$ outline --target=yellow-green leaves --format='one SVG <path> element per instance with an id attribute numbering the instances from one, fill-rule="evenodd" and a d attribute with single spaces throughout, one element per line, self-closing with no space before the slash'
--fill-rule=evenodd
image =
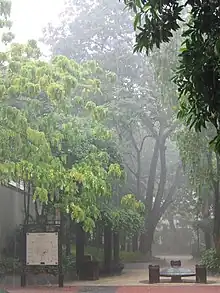
<path id="1" fill-rule="evenodd" d="M 85 214 L 82 208 L 81 208 L 77 205 L 76 205 L 73 203 L 71 203 L 70 206 L 71 215 L 74 220 L 79 223 L 80 222 L 84 222 L 85 220 Z"/>
<path id="2" fill-rule="evenodd" d="M 56 56 L 50 63 L 40 59 L 40 51 L 35 41 L 29 41 L 28 44 L 13 44 L 2 60 L 2 69 L 0 81 L 0 134 L 3 139 L 0 143 L 1 150 L 0 155 L 0 176 L 2 180 L 13 178 L 15 182 L 22 181 L 31 185 L 34 191 L 33 200 L 44 202 L 63 209 L 69 212 L 74 220 L 82 223 L 85 230 L 90 232 L 94 227 L 94 222 L 100 215 L 99 205 L 100 197 L 108 197 L 112 195 L 112 181 L 122 177 L 123 172 L 116 161 L 113 165 L 109 154 L 106 149 L 112 137 L 112 133 L 106 128 L 105 123 L 108 111 L 106 107 L 96 105 L 93 100 L 93 96 L 100 87 L 100 81 L 92 75 L 101 70 L 95 62 L 80 64 L 63 56 Z"/>
<path id="3" fill-rule="evenodd" d="M 109 175 L 117 178 L 121 178 L 123 174 L 123 172 L 121 168 L 120 169 L 120 165 L 116 164 L 111 164 L 109 167 L 108 173 Z"/>
<path id="4" fill-rule="evenodd" d="M 96 104 L 92 101 L 88 101 L 86 104 L 85 108 L 90 111 L 92 112 L 93 111 L 96 109 Z"/>
<path id="5" fill-rule="evenodd" d="M 48 191 L 44 188 L 36 187 L 33 197 L 33 199 L 35 202 L 38 198 L 41 202 L 47 203 L 48 201 Z"/>
<path id="6" fill-rule="evenodd" d="M 143 214 L 145 209 L 145 208 L 144 204 L 140 201 L 137 200 L 135 196 L 136 195 L 130 194 L 126 194 L 128 195 L 123 196 L 121 200 L 121 204 L 124 208 L 131 209 L 140 213 L 141 214 Z"/>
<path id="7" fill-rule="evenodd" d="M 60 103 L 63 102 L 63 101 L 65 97 L 65 90 L 63 85 L 56 83 L 53 83 L 49 84 L 49 85 L 47 89 L 47 93 L 52 102 L 56 104 L 60 102 Z"/>
<path id="8" fill-rule="evenodd" d="M 6 91 L 6 88 L 4 84 L 0 84 L 0 101 L 4 99 Z"/>
<path id="9" fill-rule="evenodd" d="M 2 35 L 2 39 L 0 40 L 5 44 L 9 44 L 7 43 L 11 42 L 14 37 L 14 35 L 9 31 L 12 25 L 12 23 L 9 18 L 10 17 L 11 9 L 11 1 L 7 0 L 0 0 L 0 28 L 3 29 L 8 29 L 8 31 L 3 31 Z"/>

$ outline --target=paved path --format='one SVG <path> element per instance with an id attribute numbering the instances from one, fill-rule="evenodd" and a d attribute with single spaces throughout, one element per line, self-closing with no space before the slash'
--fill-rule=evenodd
<path id="1" fill-rule="evenodd" d="M 134 264 L 129 264 L 125 266 L 124 273 L 120 276 L 110 277 L 106 278 L 102 278 L 97 281 L 83 281 L 66 284 L 66 288 L 48 287 L 28 288 L 24 289 L 20 289 L 20 288 L 8 290 L 9 293 L 57 293 L 61 292 L 80 293 L 192 293 L 220 293 L 220 279 L 212 278 L 208 278 L 208 285 L 201 285 L 195 284 L 195 278 L 189 278 L 189 282 L 181 284 L 182 285 L 177 284 L 167 283 L 170 281 L 161 280 L 161 284 L 153 285 L 148 285 L 148 265 L 150 264 L 144 263 Z M 180 259 L 185 267 L 193 267 L 196 263 L 191 262 L 189 257 L 179 257 L 167 256 L 163 258 L 165 258 L 168 262 L 172 259 Z"/>

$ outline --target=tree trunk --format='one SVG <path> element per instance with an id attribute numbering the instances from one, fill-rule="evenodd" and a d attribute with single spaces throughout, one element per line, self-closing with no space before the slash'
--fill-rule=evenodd
<path id="1" fill-rule="evenodd" d="M 136 176 L 137 186 L 137 199 L 140 200 L 141 198 L 141 153 L 138 149 L 137 154 L 137 172 Z"/>
<path id="2" fill-rule="evenodd" d="M 145 222 L 145 229 L 150 232 L 150 227 L 148 227 L 151 222 L 152 224 L 152 218 L 153 200 L 154 188 L 156 175 L 157 165 L 159 157 L 160 144 L 159 139 L 156 139 L 155 145 L 154 146 L 154 150 L 150 165 L 149 175 L 148 179 L 146 195 L 145 210 L 146 215 Z M 149 233 L 145 233 L 141 235 L 140 240 L 140 244 L 139 249 L 142 253 L 147 254 L 149 253 L 151 256 L 151 248 L 153 240 L 153 236 Z M 149 236 L 149 241 L 148 239 Z"/>
<path id="3" fill-rule="evenodd" d="M 146 255 L 150 260 L 152 257 L 152 246 L 154 237 L 155 227 L 151 226 L 152 227 L 148 227 L 148 231 L 144 234 L 141 235 L 140 242 L 140 252 Z"/>
<path id="4" fill-rule="evenodd" d="M 84 239 L 85 237 L 84 244 L 86 246 L 90 245 L 89 244 L 89 234 L 87 233 L 85 233 Z"/>
<path id="5" fill-rule="evenodd" d="M 108 225 L 107 224 L 104 228 L 104 265 L 106 273 L 110 273 L 111 271 L 112 253 L 112 231 L 110 226 Z"/>
<path id="6" fill-rule="evenodd" d="M 146 199 L 146 214 L 148 214 L 152 209 L 153 199 L 154 189 L 156 174 L 157 166 L 159 155 L 159 139 L 157 139 L 155 143 L 154 150 L 150 165 L 149 175 L 147 184 Z"/>
<path id="7" fill-rule="evenodd" d="M 96 223 L 95 236 L 95 247 L 99 249 L 99 248 L 103 248 L 103 229 L 99 222 Z"/>
<path id="8" fill-rule="evenodd" d="M 212 241 L 210 233 L 205 232 L 204 235 L 206 250 L 213 248 L 212 247 Z"/>
<path id="9" fill-rule="evenodd" d="M 170 229 L 171 231 L 175 233 L 176 232 L 176 228 L 174 222 L 173 216 L 174 215 L 170 214 L 168 215 L 168 219 L 167 219 L 169 223 Z M 169 214 L 169 211 L 168 212 Z"/>
<path id="10" fill-rule="evenodd" d="M 80 268 L 80 267 L 83 262 L 84 258 L 84 253 L 85 237 L 85 233 L 83 229 L 81 224 L 80 223 L 76 223 L 76 268 L 78 273 Z"/>
<path id="11" fill-rule="evenodd" d="M 138 234 L 135 234 L 132 239 L 132 251 L 134 252 L 138 251 Z"/>
<path id="12" fill-rule="evenodd" d="M 66 225 L 65 234 L 66 238 L 65 236 L 66 240 L 66 256 L 70 256 L 71 252 L 71 236 L 70 238 L 71 232 L 71 219 L 70 215 L 67 215 L 66 220 Z"/>
<path id="13" fill-rule="evenodd" d="M 124 231 L 122 238 L 121 245 L 121 251 L 125 251 L 126 249 L 126 235 Z"/>
<path id="14" fill-rule="evenodd" d="M 219 186 L 219 180 L 216 180 L 214 183 L 214 191 L 215 189 L 214 198 L 214 224 L 213 237 L 216 250 L 220 253 L 220 211 L 220 202 L 219 191 L 220 193 Z M 217 174 L 219 177 L 220 173 L 220 160 L 218 155 L 216 153 L 217 167 Z"/>
<path id="15" fill-rule="evenodd" d="M 126 251 L 129 252 L 131 251 L 131 241 L 129 237 L 127 240 Z"/>
<path id="16" fill-rule="evenodd" d="M 119 263 L 120 257 L 120 246 L 119 233 L 115 232 L 113 235 L 113 245 L 114 257 L 114 261 L 115 263 Z"/>

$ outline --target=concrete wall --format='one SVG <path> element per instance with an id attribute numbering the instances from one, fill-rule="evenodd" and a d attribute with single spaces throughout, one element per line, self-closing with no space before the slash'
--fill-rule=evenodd
<path id="1" fill-rule="evenodd" d="M 24 217 L 24 201 L 23 194 L 18 192 L 17 192 L 15 188 L 8 188 L 0 185 L 0 252 L 5 245 L 5 241 L 8 235 L 12 235 L 11 234 L 17 226 L 23 223 Z"/>

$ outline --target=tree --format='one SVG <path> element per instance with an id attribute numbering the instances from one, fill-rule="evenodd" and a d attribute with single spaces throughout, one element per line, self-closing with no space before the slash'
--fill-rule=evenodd
<path id="1" fill-rule="evenodd" d="M 5 0 L 1 0 L 0 3 L 0 24 L 1 22 L 0 28 L 2 29 L 1 40 L 4 44 L 7 44 L 11 42 L 14 37 L 13 33 L 10 30 L 12 26 L 12 23 L 10 19 L 11 7 L 11 1 Z"/>
<path id="2" fill-rule="evenodd" d="M 178 132 L 177 139 L 181 156 L 183 161 L 185 174 L 186 174 L 197 198 L 197 208 L 200 221 L 197 220 L 197 226 L 202 229 L 205 235 L 206 247 L 210 248 L 212 241 L 210 237 L 211 235 L 213 237 L 216 249 L 219 249 L 219 217 L 218 202 L 216 202 L 219 196 L 219 155 L 214 150 L 209 148 L 209 142 L 214 136 L 215 131 L 214 127 L 209 125 L 209 129 L 204 130 L 200 133 L 195 133 L 194 131 L 190 131 L 184 127 Z"/>
<path id="3" fill-rule="evenodd" d="M 73 219 L 83 223 L 85 230 L 93 229 L 95 220 L 100 215 L 96 203 L 98 197 L 111 195 L 111 180 L 117 174 L 121 177 L 122 171 L 116 162 L 111 164 L 107 152 L 102 148 L 97 148 L 95 143 L 102 140 L 111 141 L 111 135 L 102 122 L 106 114 L 106 108 L 97 106 L 94 102 L 88 101 L 88 95 L 98 90 L 99 84 L 98 80 L 89 78 L 95 70 L 99 70 L 95 63 L 79 64 L 62 56 L 58 56 L 48 63 L 41 60 L 40 52 L 35 41 L 29 41 L 28 45 L 13 44 L 10 50 L 4 54 L 4 58 L 1 65 L 2 72 L 1 85 L 1 106 L 0 110 L 1 134 L 4 139 L 1 146 L 1 179 L 6 185 L 9 180 L 30 183 L 34 200 L 52 204 L 70 213 Z"/>
<path id="4" fill-rule="evenodd" d="M 27 201 L 25 205 L 27 215 L 25 223 L 30 220 L 29 209 L 31 200 L 35 201 L 36 221 L 40 224 L 45 223 L 49 216 L 54 216 L 56 207 L 60 210 L 62 222 L 65 216 L 77 223 L 76 252 L 77 266 L 78 268 L 84 256 L 84 247 L 82 239 L 87 231 L 92 232 L 97 221 L 102 219 L 102 203 L 106 200 L 111 201 L 114 187 L 119 179 L 123 177 L 123 170 L 120 164 L 120 157 L 117 152 L 112 133 L 104 124 L 109 110 L 103 106 L 98 106 L 90 98 L 100 91 L 100 81 L 92 77 L 98 72 L 103 72 L 96 62 L 87 62 L 79 64 L 63 56 L 56 56 L 49 62 L 41 61 L 41 54 L 36 42 L 32 40 L 25 45 L 17 44 L 12 44 L 11 48 L 5 54 L 2 63 L 2 93 L 0 119 L 1 133 L 4 138 L 1 142 L 0 169 L 1 183 L 7 185 L 9 181 L 21 182 L 28 187 L 24 189 L 25 200 L 28 192 Z M 126 226 L 130 229 L 139 229 L 143 219 L 134 208 L 127 211 L 121 207 L 119 211 L 120 221 L 126 216 L 134 219 Z M 111 222 L 116 226 L 117 217 Z M 110 212 L 115 213 L 114 209 Z"/>
<path id="5" fill-rule="evenodd" d="M 179 93 L 179 118 L 185 119 L 188 126 L 195 127 L 196 131 L 201 131 L 201 128 L 206 127 L 207 123 L 211 122 L 216 129 L 216 136 L 213 141 L 216 148 L 219 152 L 219 107 L 218 103 L 219 93 L 219 49 L 220 45 L 218 32 L 220 25 L 218 1 L 201 1 L 193 0 L 177 1 L 179 0 L 159 1 L 154 2 L 134 0 L 130 1 L 125 0 L 124 3 L 135 11 L 135 17 L 134 26 L 137 31 L 135 51 L 142 51 L 144 48 L 148 54 L 152 50 L 154 46 L 160 47 L 161 43 L 168 42 L 172 39 L 175 31 L 179 30 L 181 26 L 181 22 L 185 24 L 185 28 L 182 34 L 183 42 L 179 56 L 179 65 L 176 71 L 174 82 L 177 84 Z M 188 11 L 187 17 L 183 14 L 186 10 Z"/>
<path id="6" fill-rule="evenodd" d="M 102 211 L 102 222 L 104 225 L 104 265 L 106 272 L 111 272 L 112 262 L 112 245 L 113 247 L 113 262 L 116 267 L 119 263 L 120 241 L 120 233 L 124 232 L 131 237 L 143 229 L 144 225 L 144 205 L 141 201 L 136 199 L 134 195 L 128 194 L 121 198 L 121 200 L 119 204 L 112 203 L 111 201 L 106 201 Z"/>
<path id="7" fill-rule="evenodd" d="M 115 83 L 105 83 L 103 90 L 104 96 L 97 96 L 97 104 L 103 104 L 107 103 L 110 113 L 108 121 L 108 126 L 117 132 L 120 150 L 123 155 L 123 160 L 129 180 L 125 187 L 125 193 L 133 193 L 147 205 L 145 197 L 149 200 L 146 211 L 150 211 L 154 201 L 154 197 L 158 194 L 157 209 L 161 207 L 166 197 L 167 188 L 171 187 L 175 176 L 175 167 L 179 170 L 178 164 L 173 163 L 171 176 L 167 176 L 162 170 L 166 170 L 168 164 L 163 164 L 166 151 L 166 144 L 169 140 L 169 136 L 175 128 L 172 117 L 172 110 L 167 106 L 169 98 L 174 100 L 175 89 L 169 79 L 170 72 L 161 71 L 161 64 L 174 65 L 176 56 L 172 43 L 170 47 L 170 56 L 166 56 L 164 47 L 163 55 L 158 58 L 156 54 L 147 60 L 131 53 L 132 39 L 131 15 L 123 10 L 120 4 L 104 0 L 98 3 L 91 2 L 86 6 L 70 0 L 63 14 L 63 23 L 57 28 L 50 26 L 45 30 L 44 41 L 50 45 L 53 54 L 62 54 L 80 61 L 95 59 L 99 62 L 100 66 L 108 71 L 115 73 Z M 149 246 L 142 244 L 142 252 L 148 252 L 151 248 L 154 230 L 159 218 L 153 219 L 157 211 L 150 216 L 146 214 L 146 223 L 153 223 L 153 228 L 149 236 Z M 158 165 L 161 147 L 162 169 Z M 72 15 L 77 8 L 79 14 L 74 20 Z M 150 151 L 156 141 L 155 152 Z M 169 203 L 171 202 L 171 198 L 175 193 L 171 192 Z M 161 174 L 161 185 L 158 187 Z M 168 201 L 164 207 L 168 205 Z"/>

